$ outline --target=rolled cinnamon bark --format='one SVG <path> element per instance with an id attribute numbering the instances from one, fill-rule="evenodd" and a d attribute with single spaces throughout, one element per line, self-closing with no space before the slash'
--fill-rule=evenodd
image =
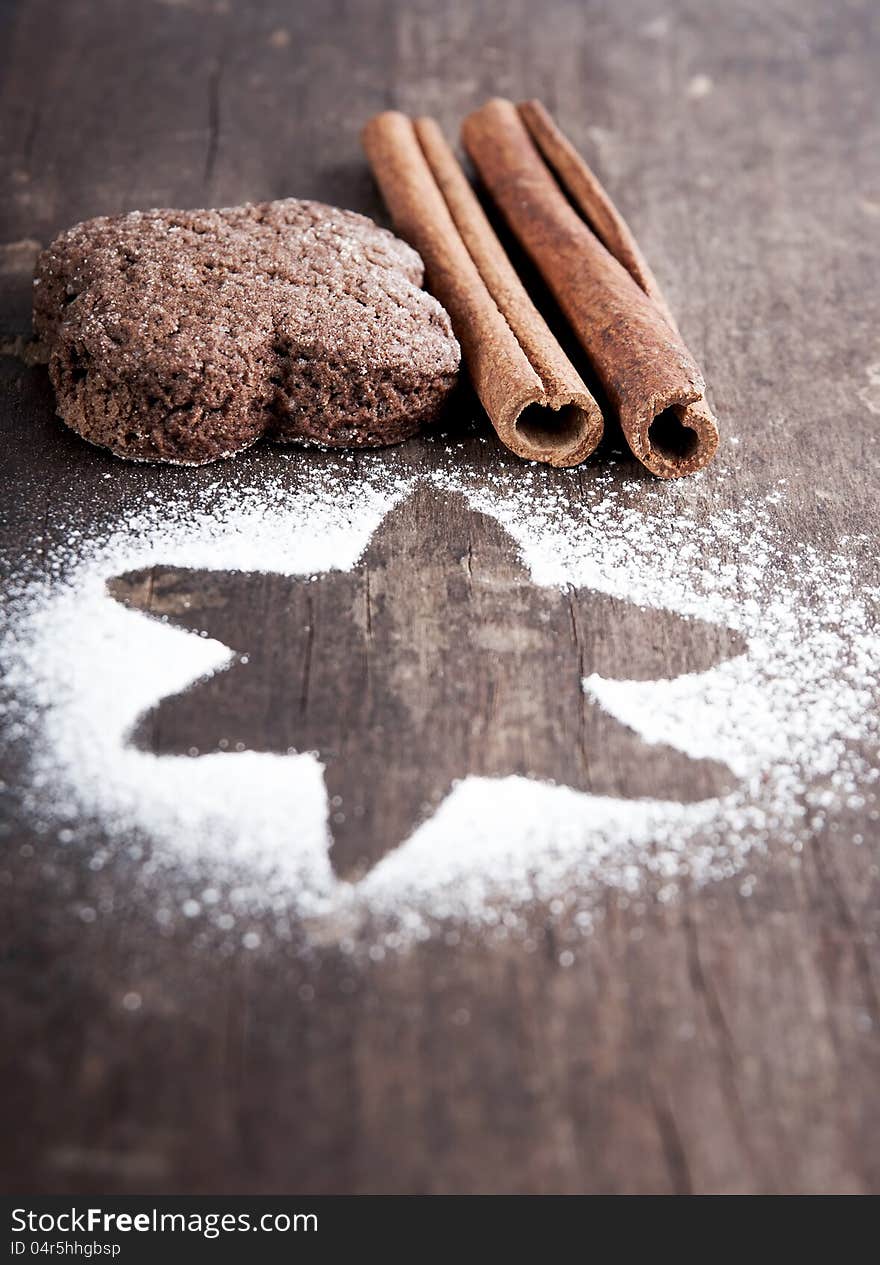
<path id="1" fill-rule="evenodd" d="M 560 466 L 576 465 L 589 456 L 600 440 L 604 424 L 598 406 L 528 296 L 453 155 L 433 121 L 422 119 L 415 125 L 406 115 L 391 111 L 370 119 L 361 136 L 364 148 L 396 228 L 423 257 L 428 287 L 447 308 L 477 395 L 502 441 L 519 456 Z"/>
<path id="2" fill-rule="evenodd" d="M 590 226 L 611 254 L 623 265 L 640 287 L 660 308 L 670 325 L 677 330 L 675 319 L 645 258 L 630 228 L 589 166 L 540 101 L 530 100 L 518 105 L 517 109 L 538 149 Z"/>
<path id="3" fill-rule="evenodd" d="M 575 205 L 609 251 L 627 270 L 639 286 L 654 302 L 676 334 L 680 333 L 676 320 L 629 226 L 596 176 L 573 145 L 560 129 L 541 102 L 533 100 L 518 104 L 518 110 L 536 145 Z M 680 418 L 682 424 L 697 432 L 707 434 L 717 447 L 717 424 L 704 396 L 686 407 Z"/>
<path id="4" fill-rule="evenodd" d="M 652 472 L 665 479 L 692 473 L 709 463 L 718 445 L 718 428 L 705 400 L 705 385 L 631 233 L 590 171 L 547 116 L 530 105 L 521 116 L 512 102 L 496 98 L 466 118 L 462 131 L 464 144 L 491 196 L 542 275 L 587 352 L 619 417 L 624 435 L 635 456 Z M 526 120 L 588 222 L 573 207 L 536 146 Z"/>

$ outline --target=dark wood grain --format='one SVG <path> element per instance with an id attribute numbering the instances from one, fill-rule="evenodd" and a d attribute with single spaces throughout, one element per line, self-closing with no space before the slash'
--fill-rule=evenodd
<path id="1" fill-rule="evenodd" d="M 203 917 L 159 927 L 131 855 L 113 850 L 101 871 L 39 832 L 16 792 L 22 751 L 7 749 L 0 929 L 4 1188 L 17 1191 L 880 1191 L 879 832 L 867 804 L 813 831 L 801 855 L 770 846 L 754 863 L 748 897 L 737 879 L 683 892 L 669 903 L 649 884 L 638 898 L 600 892 L 597 924 L 588 938 L 535 907 L 524 936 L 469 932 L 426 941 L 363 966 L 335 942 L 304 956 L 298 928 L 265 937 L 261 952 L 231 952 Z M 363 120 L 386 105 L 436 115 L 450 137 L 462 116 L 492 93 L 543 98 L 591 160 L 634 228 L 711 386 L 723 433 L 738 435 L 735 474 L 704 483 L 705 504 L 736 504 L 786 478 L 786 530 L 821 547 L 877 528 L 876 410 L 867 368 L 878 361 L 877 241 L 880 230 L 880 122 L 877 111 L 878 9 L 870 0 L 584 3 L 446 3 L 241 3 L 187 0 L 121 5 L 108 0 L 21 0 L 4 4 L 0 109 L 5 186 L 0 251 L 0 335 L 27 333 L 33 252 L 59 228 L 86 216 L 154 205 L 220 205 L 295 193 L 383 215 L 356 139 Z M 652 675 L 652 645 L 675 667 L 716 661 L 737 648 L 717 632 L 652 628 L 610 601 L 579 593 L 572 614 L 527 591 L 504 533 L 459 502 L 414 498 L 383 526 L 359 568 L 322 592 L 326 621 L 289 582 L 264 577 L 258 602 L 241 577 L 152 576 L 116 577 L 118 599 L 155 610 L 157 579 L 176 618 L 175 594 L 191 582 L 199 621 L 220 618 L 234 648 L 269 653 L 280 608 L 315 626 L 325 674 L 348 671 L 347 697 L 361 699 L 366 617 L 354 616 L 337 646 L 329 633 L 341 601 L 367 606 L 366 581 L 400 595 L 408 551 L 427 574 L 425 623 L 446 593 L 450 639 L 470 635 L 481 568 L 511 584 L 515 602 L 499 621 L 509 637 L 543 612 L 556 633 L 560 669 L 576 684 L 580 661 L 631 638 L 630 675 Z M 2 360 L 4 560 L 37 576 L 49 547 L 72 521 L 97 531 L 141 498 L 282 469 L 283 458 L 266 447 L 212 472 L 130 468 L 82 445 L 56 422 L 44 370 Z M 646 764 L 604 717 L 564 711 L 561 778 L 583 786 L 673 785 L 684 800 L 720 774 L 660 751 Z M 407 752 L 428 800 L 463 771 L 547 773 L 548 744 L 517 752 L 475 740 L 455 698 L 431 694 L 447 744 Z M 222 696 L 167 700 L 160 743 L 147 718 L 139 739 L 165 752 L 213 742 L 227 726 Z M 249 746 L 295 745 L 303 676 L 275 727 L 256 720 L 267 684 L 258 663 L 214 678 L 221 691 L 239 670 Z M 475 478 L 512 465 L 467 401 L 450 427 Z M 534 694 L 515 698 L 508 738 L 558 699 L 546 672 L 513 646 L 496 687 L 533 673 Z M 434 468 L 439 446 L 420 439 L 389 458 L 403 474 Z M 402 633 L 377 616 L 388 697 L 399 700 L 393 647 Z M 402 786 L 385 791 L 397 837 L 422 809 Z M 327 674 L 308 688 L 320 724 L 334 724 Z M 570 730 L 586 717 L 596 758 L 585 772 Z M 375 782 L 376 751 L 349 752 L 363 787 Z M 340 869 L 356 870 L 364 850 L 339 836 Z M 489 688 L 488 668 L 477 659 L 468 667 L 470 689 Z M 389 844 L 377 823 L 368 836 L 368 861 Z M 569 479 L 574 494 L 594 476 L 591 463 Z M 696 75 L 712 79 L 708 96 L 688 91 Z M 857 564 L 871 562 L 869 545 L 849 543 Z M 134 1013 L 120 1003 L 133 990 L 143 999 Z M 284 653 L 301 668 L 299 642 Z"/>

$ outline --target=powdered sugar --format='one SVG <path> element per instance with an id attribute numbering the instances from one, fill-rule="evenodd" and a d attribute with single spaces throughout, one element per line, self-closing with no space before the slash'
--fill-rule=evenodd
<path id="1" fill-rule="evenodd" d="M 136 512 L 102 539 L 74 538 L 51 558 L 51 580 L 22 586 L 9 604 L 5 648 L 17 724 L 31 749 L 29 808 L 40 819 L 87 837 L 91 820 L 120 848 L 134 831 L 152 844 L 151 866 L 175 875 L 175 897 L 196 902 L 206 880 L 235 893 L 234 908 L 285 910 L 309 928 L 314 939 L 352 935 L 362 926 L 393 946 L 451 919 L 472 923 L 516 922 L 517 908 L 536 901 L 583 905 L 586 924 L 591 893 L 602 883 L 634 890 L 651 871 L 672 891 L 681 874 L 704 883 L 738 872 L 756 847 L 799 848 L 814 822 L 875 795 L 876 690 L 880 642 L 872 617 L 879 591 L 854 572 L 854 547 L 827 555 L 787 543 L 782 488 L 734 508 L 710 508 L 706 478 L 652 487 L 605 472 L 586 485 L 574 476 L 518 465 L 479 480 L 452 452 L 430 475 L 404 475 L 384 456 L 308 466 L 294 489 L 275 467 L 250 486 L 208 485 L 171 503 L 145 499 Z M 152 756 L 126 743 L 137 717 L 156 701 L 224 667 L 231 652 L 219 643 L 156 623 L 110 599 L 104 585 L 115 574 L 152 565 L 272 571 L 305 576 L 354 565 L 382 518 L 422 477 L 467 499 L 510 531 L 537 584 L 586 587 L 730 626 L 746 637 L 748 652 L 706 672 L 657 682 L 586 678 L 586 694 L 645 739 L 726 763 L 738 780 L 732 794 L 692 804 L 608 799 L 520 778 L 464 780 L 416 832 L 355 885 L 338 881 L 328 861 L 327 806 L 320 766 L 313 756 L 230 751 L 196 757 Z M 229 926 L 228 900 L 211 905 L 211 918 Z M 864 810 L 876 822 L 874 800 Z"/>

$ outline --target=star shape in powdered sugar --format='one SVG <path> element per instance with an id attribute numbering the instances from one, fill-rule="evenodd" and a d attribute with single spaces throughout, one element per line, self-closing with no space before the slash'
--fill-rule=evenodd
<path id="1" fill-rule="evenodd" d="M 146 614 L 216 639 L 239 653 L 228 668 L 160 702 L 140 719 L 131 738 L 136 745 L 159 754 L 242 750 L 316 752 L 324 765 L 334 868 L 341 877 L 356 878 L 409 836 L 462 778 L 520 775 L 614 797 L 698 800 L 730 789 L 727 767 L 644 741 L 585 696 L 581 682 L 592 673 L 623 679 L 660 679 L 705 669 L 743 649 L 731 631 L 658 610 L 647 611 L 595 591 L 547 589 L 534 584 L 511 538 L 495 520 L 470 509 L 464 499 L 423 486 L 386 516 L 359 563 L 350 572 L 328 572 L 316 577 L 160 568 L 128 573 L 108 582 L 112 597 Z"/>

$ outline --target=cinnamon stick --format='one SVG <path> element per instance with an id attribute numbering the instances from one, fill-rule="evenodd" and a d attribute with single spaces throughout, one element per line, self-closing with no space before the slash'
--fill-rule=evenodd
<path id="1" fill-rule="evenodd" d="M 540 101 L 534 99 L 518 104 L 518 111 L 538 149 L 588 223 L 608 250 L 627 270 L 640 287 L 660 308 L 670 325 L 677 330 L 675 319 L 645 258 L 630 228 L 589 166 Z"/>
<path id="2" fill-rule="evenodd" d="M 361 140 L 397 231 L 418 251 L 424 261 L 428 286 L 448 310 L 477 394 L 501 440 L 523 458 L 564 466 L 576 465 L 589 456 L 600 440 L 604 424 L 598 406 L 527 294 L 443 136 L 432 120 L 422 119 L 416 124 L 400 112 L 388 111 L 368 121 Z"/>
<path id="3" fill-rule="evenodd" d="M 530 102 L 520 113 L 512 102 L 496 98 L 466 118 L 462 131 L 464 144 L 491 196 L 542 275 L 587 352 L 620 419 L 625 438 L 636 457 L 657 476 L 669 478 L 692 473 L 709 463 L 718 445 L 717 426 L 705 398 L 705 385 L 630 231 L 593 174 L 543 109 Z M 572 199 L 567 197 L 544 158 L 554 167 Z"/>

